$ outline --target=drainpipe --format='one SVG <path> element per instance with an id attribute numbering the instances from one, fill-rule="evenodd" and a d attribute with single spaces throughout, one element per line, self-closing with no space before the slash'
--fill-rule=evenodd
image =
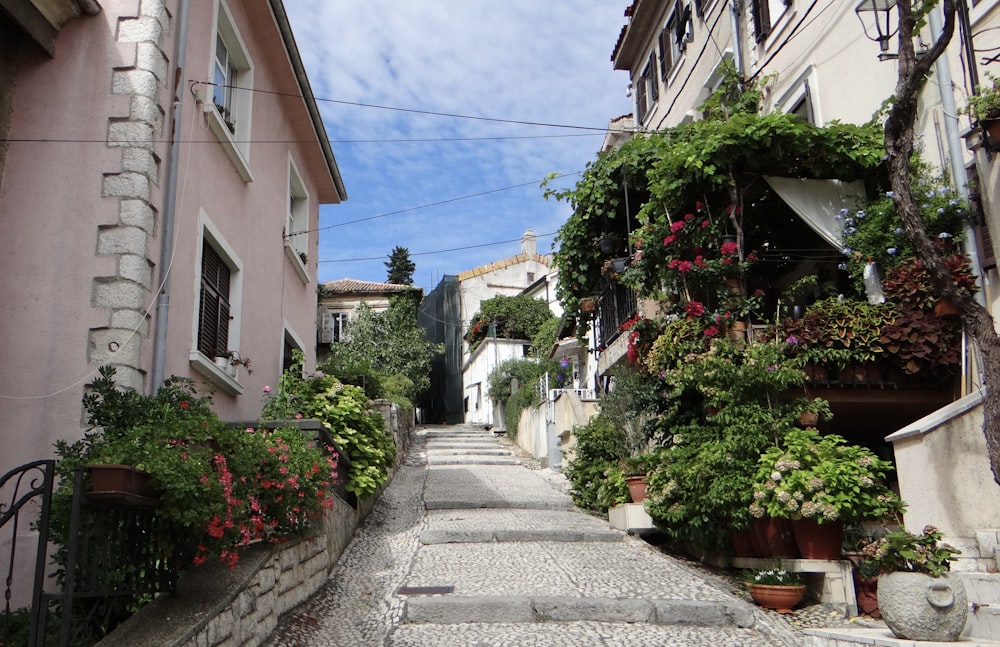
<path id="1" fill-rule="evenodd" d="M 937 77 L 952 175 L 958 196 L 967 203 L 969 198 L 961 139 L 959 135 L 957 111 L 949 65 L 945 57 L 941 56 L 935 62 L 935 73 Z M 986 307 L 983 272 L 977 251 L 976 232 L 967 220 L 964 224 L 964 235 L 971 252 L 968 256 L 973 274 L 977 277 L 978 289 L 975 298 L 979 305 Z M 967 335 L 963 328 L 962 343 L 962 394 L 969 392 L 969 345 Z M 961 28 L 960 33 L 972 70 L 971 75 L 973 86 L 979 85 L 975 73 L 975 61 L 969 41 L 969 33 L 966 28 Z M 942 27 L 942 19 L 938 7 L 928 13 L 928 23 L 932 34 L 940 34 Z M 976 353 L 977 363 L 982 366 L 981 354 Z M 967 25 L 967 17 L 962 26 Z"/>
<path id="2" fill-rule="evenodd" d="M 733 46 L 733 60 L 738 78 L 742 80 L 744 72 L 744 66 L 742 54 L 740 24 L 741 0 L 731 0 L 730 5 L 730 12 Z"/>
<path id="3" fill-rule="evenodd" d="M 163 226 L 159 267 L 160 277 L 154 328 L 153 349 L 153 361 L 150 386 L 151 393 L 155 393 L 164 381 L 170 281 L 170 260 L 173 254 L 173 246 L 180 140 L 180 131 L 182 111 L 182 86 L 186 56 L 186 47 L 188 32 L 188 18 L 189 0 L 179 0 L 177 19 L 178 33 L 175 50 L 174 96 L 172 100 L 170 126 L 171 140 L 168 157 L 163 215 Z"/>

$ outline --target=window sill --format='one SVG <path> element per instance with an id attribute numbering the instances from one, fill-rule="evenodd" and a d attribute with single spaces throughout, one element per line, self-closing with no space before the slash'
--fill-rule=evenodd
<path id="1" fill-rule="evenodd" d="M 288 259 L 304 284 L 309 284 L 309 279 L 308 268 L 299 255 L 299 252 L 286 240 L 284 243 L 284 248 L 285 254 Z"/>
<path id="2" fill-rule="evenodd" d="M 245 182 L 252 182 L 254 178 L 249 165 L 242 151 L 237 145 L 229 128 L 213 104 L 207 103 L 202 105 L 210 128 L 223 147 L 227 155 L 235 166 L 238 173 Z"/>
<path id="3" fill-rule="evenodd" d="M 233 396 L 241 395 L 245 392 L 245 388 L 239 383 L 235 377 L 231 376 L 224 370 L 218 367 L 212 359 L 208 358 L 199 351 L 192 351 L 189 356 L 190 365 L 195 371 L 199 373 L 214 385 L 226 393 Z"/>

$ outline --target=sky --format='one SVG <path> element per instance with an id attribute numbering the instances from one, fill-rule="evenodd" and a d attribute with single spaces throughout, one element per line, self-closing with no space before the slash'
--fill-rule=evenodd
<path id="1" fill-rule="evenodd" d="M 544 199 L 540 183 L 550 172 L 568 176 L 551 182 L 555 188 L 571 187 L 600 148 L 609 119 L 631 112 L 627 72 L 613 70 L 610 56 L 623 23 L 627 0 L 581 0 L 554 2 L 531 0 L 291 0 L 285 6 L 348 193 L 346 203 L 320 206 L 319 281 L 347 278 L 386 281 L 386 259 L 396 245 L 408 249 L 415 264 L 414 283 L 429 291 L 447 274 L 453 274 L 520 253 L 520 239 L 527 228 L 536 232 L 539 253 L 550 253 L 555 232 L 571 213 L 567 203 Z M 498 122 L 494 119 L 575 127 L 571 128 Z M 426 112 L 473 117 L 437 116 Z"/>

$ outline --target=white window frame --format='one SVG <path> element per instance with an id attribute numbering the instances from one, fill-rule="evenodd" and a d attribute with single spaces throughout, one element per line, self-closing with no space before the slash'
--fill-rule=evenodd
<path id="1" fill-rule="evenodd" d="M 227 56 L 224 65 L 227 69 L 226 75 L 235 74 L 235 78 L 226 80 L 235 88 L 224 89 L 213 87 L 211 94 L 204 102 L 203 109 L 210 129 L 219 141 L 244 182 L 253 182 L 253 175 L 249 165 L 250 153 L 254 67 L 247 49 L 224 0 L 217 0 L 215 26 L 212 31 L 211 52 L 208 78 L 216 80 L 218 61 L 217 43 L 221 41 L 227 50 Z M 223 104 L 230 103 L 226 111 L 216 107 L 215 96 L 224 96 Z"/>
<path id="2" fill-rule="evenodd" d="M 210 244 L 223 261 L 230 269 L 230 317 L 228 333 L 228 350 L 240 351 L 240 329 L 243 295 L 243 262 L 204 211 L 200 209 L 199 218 L 199 235 L 196 255 L 193 291 L 193 310 L 191 334 L 192 349 L 189 354 L 189 362 L 192 368 L 225 393 L 235 396 L 243 394 L 245 389 L 239 382 L 240 372 L 232 376 L 223 368 L 216 365 L 213 358 L 208 357 L 198 350 L 201 280 L 202 252 L 204 242 Z"/>
<path id="3" fill-rule="evenodd" d="M 347 341 L 349 338 L 347 331 L 352 319 L 350 312 L 343 310 L 337 310 L 329 309 L 322 314 L 319 330 L 319 343 L 324 344 L 338 343 Z"/>
<path id="4" fill-rule="evenodd" d="M 284 248 L 287 257 L 303 283 L 309 283 L 308 256 L 311 248 L 309 227 L 310 207 L 309 194 L 291 155 L 289 155 L 288 184 L 285 204 L 287 208 L 284 241 Z"/>

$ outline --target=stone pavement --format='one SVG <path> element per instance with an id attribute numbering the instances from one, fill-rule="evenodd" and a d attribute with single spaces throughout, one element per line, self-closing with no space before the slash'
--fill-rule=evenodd
<path id="1" fill-rule="evenodd" d="M 404 462 L 330 575 L 327 585 L 318 594 L 286 617 L 268 643 L 271 647 L 562 646 L 793 646 L 805 641 L 785 623 L 746 602 L 691 565 L 664 554 L 640 540 L 611 529 L 605 521 L 575 510 L 563 487 L 566 479 L 515 457 L 506 445 L 482 429 L 466 426 L 431 426 L 418 429 Z"/>

